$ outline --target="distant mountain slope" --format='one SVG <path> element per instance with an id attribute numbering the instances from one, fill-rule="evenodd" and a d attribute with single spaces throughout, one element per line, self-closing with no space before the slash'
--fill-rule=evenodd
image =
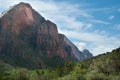
<path id="1" fill-rule="evenodd" d="M 58 33 L 57 27 L 56 24 L 55 24 L 49 20 L 47 20 L 43 17 L 30 6 L 29 4 L 21 2 L 21 3 L 18 4 L 14 6 L 4 13 L 0 19 L 0 56 L 2 60 L 12 65 L 20 67 L 35 68 L 45 67 L 50 66 L 54 67 L 55 66 L 58 64 L 62 64 L 66 61 L 75 61 L 82 60 L 86 58 L 81 51 L 79 51 L 75 45 L 71 42 L 63 35 Z"/>
<path id="2" fill-rule="evenodd" d="M 86 58 L 90 58 L 93 57 L 92 53 L 88 50 L 86 49 L 85 48 L 82 52 Z"/>

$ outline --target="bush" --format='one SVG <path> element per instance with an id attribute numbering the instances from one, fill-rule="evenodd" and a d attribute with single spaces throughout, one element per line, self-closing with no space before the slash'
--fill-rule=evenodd
<path id="1" fill-rule="evenodd" d="M 29 78 L 27 74 L 28 73 L 27 69 L 21 68 L 17 68 L 15 69 L 14 69 L 10 71 L 6 71 L 4 77 L 4 79 L 2 80 L 29 80 Z"/>
<path id="2" fill-rule="evenodd" d="M 91 72 L 93 73 L 88 73 L 86 76 L 87 80 L 107 80 L 106 76 L 102 73 L 97 73 Z"/>

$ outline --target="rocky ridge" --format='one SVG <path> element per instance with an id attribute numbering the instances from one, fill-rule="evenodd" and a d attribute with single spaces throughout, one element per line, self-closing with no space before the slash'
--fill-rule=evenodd
<path id="1" fill-rule="evenodd" d="M 4 14 L 0 19 L 0 54 L 1 58 L 5 61 L 9 63 L 9 58 L 10 60 L 11 61 L 10 63 L 14 65 L 15 63 L 19 63 L 15 66 L 23 66 L 27 67 L 31 65 L 31 63 L 34 63 L 34 68 L 39 67 L 44 65 L 51 66 L 47 64 L 51 62 L 44 60 L 47 59 L 54 59 L 55 57 L 59 57 L 55 59 L 57 59 L 64 60 L 62 61 L 67 61 L 71 60 L 73 61 L 82 60 L 86 58 L 82 52 L 78 50 L 76 46 L 66 38 L 66 36 L 62 34 L 59 34 L 57 28 L 56 24 L 55 24 L 49 20 L 47 20 L 43 17 L 28 4 L 26 3 L 21 2 L 5 13 Z M 21 60 L 25 60 L 27 61 L 23 64 L 24 63 L 19 64 L 20 59 Z M 58 61 L 54 63 L 56 64 L 60 63 Z M 9 54 L 9 57 L 8 56 Z"/>

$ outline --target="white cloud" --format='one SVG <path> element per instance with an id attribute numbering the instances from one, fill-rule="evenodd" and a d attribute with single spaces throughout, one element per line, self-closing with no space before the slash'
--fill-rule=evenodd
<path id="1" fill-rule="evenodd" d="M 109 16 L 109 20 L 111 20 L 115 18 L 115 16 L 111 15 L 113 16 Z"/>
<path id="2" fill-rule="evenodd" d="M 97 12 L 102 12 L 100 11 L 105 12 L 114 11 L 114 8 L 88 8 L 90 9 L 86 9 L 86 11 Z"/>
<path id="3" fill-rule="evenodd" d="M 88 32 L 84 32 L 80 31 L 80 32 L 67 30 L 63 31 L 65 30 L 60 31 L 65 34 L 70 38 L 74 39 L 78 41 L 82 41 L 80 40 L 87 42 L 85 47 L 87 48 L 95 55 L 106 52 L 107 51 L 109 51 L 115 48 L 119 47 L 120 43 L 119 39 L 114 37 L 112 37 L 107 34 L 105 33 L 107 32 L 102 31 Z M 79 47 L 81 46 L 77 45 L 80 50 L 82 50 L 83 46 Z"/>
<path id="4" fill-rule="evenodd" d="M 94 55 L 102 54 L 103 53 L 112 51 L 114 48 L 109 47 L 105 45 L 99 45 L 95 47 L 91 50 L 95 52 L 100 52 L 98 53 L 94 53 Z M 102 50 L 102 51 L 101 52 L 101 50 Z"/>
<path id="5" fill-rule="evenodd" d="M 86 48 L 86 43 L 84 42 L 74 42 L 74 43 L 78 48 L 81 52 L 82 51 Z"/>
<path id="6" fill-rule="evenodd" d="M 94 19 L 90 19 L 89 21 L 93 23 L 102 24 L 104 24 L 107 25 L 111 23 L 105 21 Z"/>

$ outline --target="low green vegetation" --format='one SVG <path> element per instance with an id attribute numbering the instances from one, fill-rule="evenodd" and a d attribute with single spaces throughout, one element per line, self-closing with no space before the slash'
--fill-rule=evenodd
<path id="1" fill-rule="evenodd" d="M 0 61 L 0 80 L 120 80 L 120 48 L 117 49 L 112 51 L 113 52 L 108 52 L 89 59 L 87 59 L 83 61 L 75 63 L 76 62 L 69 62 L 69 61 L 64 64 L 64 66 L 62 66 L 58 65 L 56 68 L 40 69 L 34 70 L 30 70 L 23 68 L 13 68 L 13 67 L 9 65 L 4 63 L 5 62 Z"/>

